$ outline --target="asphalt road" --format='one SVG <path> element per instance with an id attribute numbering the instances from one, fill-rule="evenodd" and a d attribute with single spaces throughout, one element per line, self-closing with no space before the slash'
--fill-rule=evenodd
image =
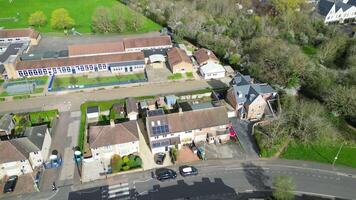
<path id="1" fill-rule="evenodd" d="M 202 89 L 209 87 L 221 87 L 225 85 L 221 82 L 217 81 L 208 81 L 203 80 L 199 81 L 172 82 L 144 84 L 140 86 L 130 87 L 123 87 L 112 89 L 70 93 L 56 94 L 31 98 L 27 99 L 12 101 L 0 102 L 0 114 L 11 112 L 17 112 L 34 111 L 52 109 L 56 108 L 62 111 L 76 111 L 80 110 L 80 105 L 86 101 L 99 101 L 117 99 L 128 97 L 146 96 L 150 95 L 171 94 L 192 91 Z"/>
<path id="2" fill-rule="evenodd" d="M 79 185 L 60 187 L 58 193 L 48 193 L 47 197 L 42 193 L 34 194 L 20 197 L 23 199 L 50 199 L 54 200 L 73 199 L 93 200 L 96 199 L 108 199 L 107 188 L 114 188 L 111 192 L 120 191 L 130 191 L 131 197 L 136 191 L 139 195 L 136 199 L 153 199 L 157 200 L 164 199 L 183 199 L 189 197 L 193 199 L 237 199 L 235 198 L 244 199 L 248 197 L 260 198 L 270 194 L 272 189 L 271 184 L 274 177 L 283 175 L 293 177 L 296 187 L 295 191 L 299 199 L 307 199 L 307 197 L 300 195 L 318 196 L 328 199 L 335 199 L 336 197 L 344 199 L 356 199 L 356 170 L 348 168 L 334 168 L 329 165 L 302 161 L 270 160 L 267 161 L 259 160 L 240 162 L 237 160 L 213 160 L 211 161 L 197 162 L 193 164 L 199 169 L 199 176 L 183 178 L 180 176 L 175 180 L 160 182 L 152 178 L 152 171 L 148 171 L 114 176 L 106 180 L 101 180 Z M 115 187 L 121 184 L 127 184 L 126 190 L 122 190 L 120 187 Z M 176 170 L 178 166 L 171 167 Z"/>

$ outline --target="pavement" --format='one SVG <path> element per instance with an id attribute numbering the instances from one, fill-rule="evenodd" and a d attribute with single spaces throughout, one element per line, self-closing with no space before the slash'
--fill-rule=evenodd
<path id="1" fill-rule="evenodd" d="M 224 86 L 224 83 L 217 81 L 208 81 L 202 80 L 200 81 L 172 82 L 149 84 L 145 84 L 134 87 L 123 87 L 106 90 L 95 90 L 83 92 L 67 93 L 57 93 L 49 95 L 32 98 L 13 101 L 9 101 L 1 102 L 0 110 L 0 114 L 11 112 L 22 112 L 37 111 L 45 109 L 52 109 L 57 108 L 61 111 L 80 111 L 80 105 L 86 101 L 100 101 L 116 99 L 121 99 L 127 97 L 132 97 L 156 95 L 180 93 L 183 92 L 187 92 L 202 89 L 209 87 L 220 87 Z"/>
<path id="2" fill-rule="evenodd" d="M 224 144 L 216 144 L 218 145 L 212 144 L 206 144 L 205 147 L 205 155 L 207 160 L 214 159 L 223 159 L 230 158 L 241 159 L 239 160 L 245 159 L 245 157 L 244 152 L 238 144 L 234 143 L 228 143 Z"/>
<path id="3" fill-rule="evenodd" d="M 73 157 L 73 152 L 72 148 L 77 145 L 78 134 L 79 130 L 80 115 L 78 115 L 78 112 L 62 112 L 59 117 L 55 131 L 52 139 L 50 152 L 57 150 L 63 159 L 63 163 L 61 167 L 57 168 L 50 169 L 44 170 L 40 183 L 40 187 L 41 191 L 52 190 L 52 183 L 56 182 L 57 187 L 58 186 L 69 184 L 73 184 L 74 172 L 75 167 Z"/>
<path id="4" fill-rule="evenodd" d="M 249 197 L 260 198 L 270 194 L 272 189 L 272 182 L 275 176 L 291 176 L 294 180 L 296 187 L 294 192 L 300 196 L 295 199 L 303 199 L 302 194 L 306 195 L 319 196 L 329 199 L 334 199 L 337 197 L 345 199 L 356 199 L 356 191 L 354 187 L 356 184 L 356 170 L 351 168 L 341 167 L 334 167 L 330 165 L 319 163 L 301 161 L 281 160 L 259 160 L 239 161 L 235 159 L 220 160 L 200 161 L 192 164 L 199 169 L 199 175 L 185 178 L 178 176 L 176 180 L 160 182 L 152 178 L 152 170 L 141 172 L 119 175 L 103 180 L 95 181 L 85 184 L 59 187 L 58 193 L 36 193 L 25 196 L 12 197 L 7 199 L 50 199 L 55 200 L 72 199 L 122 199 L 117 197 L 125 193 L 129 197 L 136 193 L 138 199 L 183 199 L 188 196 L 192 199 L 236 199 L 236 195 L 240 199 L 246 199 Z M 115 198 L 108 198 L 110 194 L 115 195 Z M 173 166 L 172 169 L 177 170 L 178 166 Z"/>

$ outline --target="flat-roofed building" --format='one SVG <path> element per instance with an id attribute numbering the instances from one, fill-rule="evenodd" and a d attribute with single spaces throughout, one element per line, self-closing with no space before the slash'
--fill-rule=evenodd
<path id="1" fill-rule="evenodd" d="M 108 71 L 115 73 L 123 74 L 134 73 L 142 73 L 145 69 L 145 65 L 144 54 L 141 52 L 134 52 L 130 53 L 115 54 L 103 55 L 75 57 L 59 58 L 38 60 L 22 61 L 18 60 L 16 64 L 14 69 L 6 69 L 8 74 L 9 78 L 36 77 L 37 76 L 66 75 L 91 72 Z"/>
<path id="2" fill-rule="evenodd" d="M 128 38 L 124 39 L 124 44 L 126 53 L 127 52 L 135 52 L 144 50 L 157 49 L 161 49 L 172 48 L 172 42 L 170 36 L 159 36 L 155 37 L 135 38 Z"/>
<path id="3" fill-rule="evenodd" d="M 11 43 L 26 42 L 30 42 L 30 45 L 37 45 L 40 39 L 41 39 L 41 35 L 36 31 L 34 29 L 28 28 L 24 28 L 22 29 L 1 29 L 0 32 L 0 43 Z"/>

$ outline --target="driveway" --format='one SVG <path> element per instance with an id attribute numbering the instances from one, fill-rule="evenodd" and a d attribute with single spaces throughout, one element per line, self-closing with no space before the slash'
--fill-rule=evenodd
<path id="1" fill-rule="evenodd" d="M 178 152 L 177 158 L 177 162 L 178 164 L 187 163 L 191 162 L 198 161 L 200 160 L 198 156 L 194 154 L 192 150 L 188 147 L 187 146 L 183 146 Z"/>
<path id="2" fill-rule="evenodd" d="M 28 193 L 32 193 L 36 191 L 34 187 L 34 180 L 32 176 L 32 174 L 27 174 L 23 175 L 20 175 L 17 182 L 14 192 L 5 194 L 4 195 L 3 190 L 5 183 L 3 180 L 0 184 L 1 189 L 0 194 L 0 199 L 16 195 L 24 194 Z"/>
<path id="3" fill-rule="evenodd" d="M 171 159 L 169 153 L 166 153 L 166 157 L 164 161 L 163 165 L 157 165 L 154 161 L 154 153 L 153 155 L 148 145 L 149 144 L 147 134 L 144 130 L 143 128 L 140 128 L 143 131 L 140 131 L 139 136 L 139 146 L 140 156 L 142 160 L 144 170 L 148 170 L 156 168 L 164 167 L 172 165 Z M 141 127 L 143 126 L 143 124 L 141 120 L 138 122 L 140 126 Z"/>
<path id="4" fill-rule="evenodd" d="M 207 160 L 216 159 L 223 159 L 232 158 L 241 159 L 245 159 L 245 156 L 242 150 L 238 144 L 234 143 L 228 143 L 224 144 L 216 144 L 218 145 L 212 144 L 206 144 L 205 147 L 205 152 L 206 158 Z"/>
<path id="5" fill-rule="evenodd" d="M 166 64 L 162 63 L 160 68 L 154 68 L 153 66 L 149 65 L 147 65 L 146 70 L 146 72 L 148 79 L 149 82 L 158 82 L 167 81 L 168 77 L 168 76 L 172 75 L 172 72 L 167 68 Z M 158 63 L 155 64 L 158 65 Z"/>
<path id="6" fill-rule="evenodd" d="M 228 119 L 232 122 L 234 128 L 237 133 L 238 138 L 243 149 L 246 154 L 247 157 L 252 158 L 257 158 L 259 157 L 259 153 L 257 145 L 253 136 L 252 135 L 252 125 L 254 124 L 248 121 L 238 120 L 236 117 Z"/>

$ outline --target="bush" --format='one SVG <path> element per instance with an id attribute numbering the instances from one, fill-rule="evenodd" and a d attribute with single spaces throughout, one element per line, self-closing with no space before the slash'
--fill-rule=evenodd
<path id="1" fill-rule="evenodd" d="M 127 165 L 123 167 L 122 168 L 123 171 L 128 171 L 130 168 L 131 167 Z"/>
<path id="2" fill-rule="evenodd" d="M 0 98 L 0 101 L 5 101 L 5 98 Z"/>

